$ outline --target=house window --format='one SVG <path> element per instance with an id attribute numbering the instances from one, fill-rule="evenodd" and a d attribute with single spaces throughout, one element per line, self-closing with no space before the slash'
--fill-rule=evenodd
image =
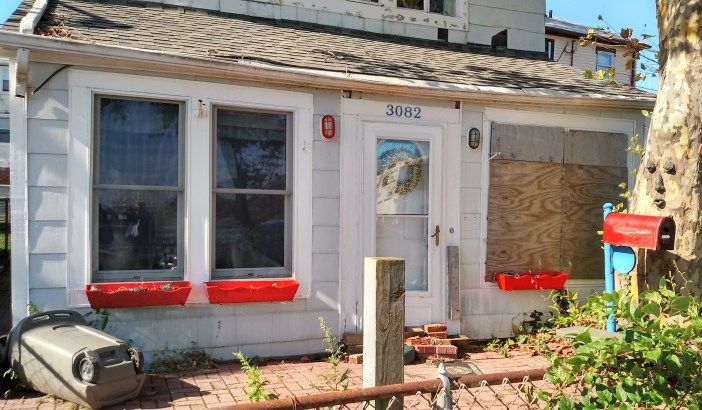
<path id="1" fill-rule="evenodd" d="M 238 278 L 286 277 L 291 276 L 291 224 L 292 170 L 291 117 L 288 113 L 253 111 L 224 108 L 215 109 L 214 185 L 213 189 L 214 241 L 214 268 L 213 279 Z"/>
<path id="2" fill-rule="evenodd" d="M 406 8 L 447 15 L 455 16 L 455 0 L 397 0 L 397 7 L 402 8 Z"/>
<path id="3" fill-rule="evenodd" d="M 5 92 L 9 91 L 9 72 L 7 67 L 0 67 L 0 78 L 2 82 L 2 91 Z"/>
<path id="4" fill-rule="evenodd" d="M 177 102 L 102 96 L 95 99 L 95 147 L 93 161 L 93 281 L 145 281 L 178 279 L 183 277 L 183 193 L 182 158 L 183 106 Z"/>
<path id="5" fill-rule="evenodd" d="M 555 54 L 554 50 L 555 48 L 555 40 L 553 39 L 545 39 L 545 51 L 548 59 L 552 61 L 554 60 Z"/>
<path id="6" fill-rule="evenodd" d="M 606 71 L 609 69 L 614 68 L 614 64 L 615 52 L 611 50 L 607 49 L 599 48 L 598 46 L 597 51 L 596 64 L 596 70 L 599 71 L 601 70 Z"/>

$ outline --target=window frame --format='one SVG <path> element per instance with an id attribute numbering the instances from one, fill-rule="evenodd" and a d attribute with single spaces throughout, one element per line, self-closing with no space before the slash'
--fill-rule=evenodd
<path id="1" fill-rule="evenodd" d="M 292 265 L 294 242 L 292 233 L 293 225 L 292 221 L 294 196 L 294 179 L 293 120 L 293 113 L 289 112 L 260 109 L 254 109 L 247 107 L 217 104 L 212 106 L 211 165 L 211 222 L 210 236 L 211 244 L 210 248 L 211 276 L 211 281 L 226 280 L 254 280 L 287 279 L 293 276 Z M 256 113 L 286 115 L 286 190 L 249 189 L 243 188 L 217 188 L 217 126 L 218 114 L 220 110 L 225 110 Z M 217 229 L 216 198 L 217 194 L 254 195 L 284 195 L 284 258 L 285 262 L 283 267 L 243 268 L 236 268 L 216 269 L 216 237 Z M 250 272 L 251 276 L 241 276 L 236 274 L 242 272 Z"/>
<path id="2" fill-rule="evenodd" d="M 185 104 L 183 100 L 174 99 L 152 98 L 131 95 L 95 93 L 93 97 L 92 109 L 93 133 L 91 167 L 91 183 L 90 202 L 91 212 L 90 227 L 93 238 L 97 238 L 91 242 L 92 247 L 90 255 L 91 283 L 118 282 L 145 282 L 163 280 L 182 280 L 184 276 L 185 250 L 184 238 L 185 212 L 185 173 L 184 169 L 185 151 L 184 147 L 185 143 L 184 133 L 186 129 Z M 99 184 L 100 148 L 100 102 L 104 99 L 116 99 L 130 101 L 141 101 L 177 104 L 179 108 L 178 119 L 178 182 L 176 186 L 105 184 Z M 165 192 L 175 192 L 177 196 L 177 252 L 178 266 L 174 269 L 143 270 L 139 269 L 99 271 L 99 242 L 98 193 L 102 190 Z"/>
<path id="3" fill-rule="evenodd" d="M 186 304 L 209 303 L 204 284 L 211 279 L 210 238 L 210 226 L 211 173 L 209 164 L 211 153 L 211 127 L 210 112 L 212 106 L 235 106 L 243 108 L 291 112 L 293 120 L 294 182 L 295 198 L 292 205 L 293 279 L 300 284 L 295 299 L 305 299 L 311 297 L 313 236 L 312 231 L 312 193 L 313 143 L 314 137 L 313 124 L 319 125 L 313 116 L 313 95 L 309 92 L 239 85 L 224 82 L 111 72 L 72 67 L 68 69 L 69 89 L 68 125 L 71 142 L 68 148 L 67 165 L 68 174 L 67 189 L 69 207 L 66 223 L 67 276 L 66 289 L 67 307 L 90 307 L 85 290 L 92 280 L 90 260 L 92 233 L 90 222 L 92 211 L 90 206 L 92 175 L 92 102 L 94 94 L 118 95 L 183 101 L 186 122 L 184 152 L 184 174 L 185 194 L 184 199 L 185 223 L 184 244 L 185 248 L 184 277 L 193 287 Z"/>

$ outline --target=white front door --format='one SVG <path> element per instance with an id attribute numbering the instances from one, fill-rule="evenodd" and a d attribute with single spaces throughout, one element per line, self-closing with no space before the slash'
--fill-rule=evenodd
<path id="1" fill-rule="evenodd" d="M 443 128 L 438 126 L 366 122 L 363 131 L 364 138 L 363 169 L 364 237 L 367 241 L 364 247 L 366 256 L 382 256 L 405 258 L 406 325 L 419 325 L 430 322 L 442 317 L 441 300 L 442 269 L 441 256 L 443 247 L 441 190 L 442 174 L 441 165 Z"/>

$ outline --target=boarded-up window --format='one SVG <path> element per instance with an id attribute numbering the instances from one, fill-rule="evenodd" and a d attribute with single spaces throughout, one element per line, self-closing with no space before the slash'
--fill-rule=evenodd
<path id="1" fill-rule="evenodd" d="M 627 180 L 626 156 L 627 136 L 622 134 L 567 130 L 563 128 L 499 124 L 492 124 L 492 151 L 502 153 L 490 163 L 490 190 L 489 194 L 487 267 L 486 280 L 493 281 L 495 272 L 510 270 L 515 271 L 567 271 L 576 279 L 598 279 L 602 277 L 602 254 L 597 231 L 601 229 L 603 202 L 618 202 L 622 189 L 618 186 Z"/>

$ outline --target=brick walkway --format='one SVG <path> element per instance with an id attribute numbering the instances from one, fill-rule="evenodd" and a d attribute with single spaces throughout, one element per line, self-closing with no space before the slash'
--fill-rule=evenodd
<path id="1" fill-rule="evenodd" d="M 216 370 L 199 372 L 195 374 L 183 374 L 153 375 L 149 377 L 138 400 L 120 405 L 116 409 L 187 409 L 220 408 L 248 401 L 244 391 L 246 376 L 238 365 L 222 365 Z M 268 389 L 282 397 L 315 393 L 326 390 L 323 375 L 331 366 L 324 362 L 311 362 L 309 363 L 273 363 L 260 366 L 265 379 L 269 381 Z M 550 363 L 542 357 L 516 356 L 504 358 L 495 352 L 469 354 L 469 366 L 484 374 L 496 372 L 546 367 Z M 4 401 L 0 399 L 0 409 L 73 409 L 71 405 L 58 403 L 34 393 L 26 397 Z M 425 363 L 405 366 L 405 381 L 411 381 L 436 379 L 436 365 Z M 362 365 L 344 363 L 340 367 L 351 370 L 349 389 L 360 388 L 362 383 Z"/>

